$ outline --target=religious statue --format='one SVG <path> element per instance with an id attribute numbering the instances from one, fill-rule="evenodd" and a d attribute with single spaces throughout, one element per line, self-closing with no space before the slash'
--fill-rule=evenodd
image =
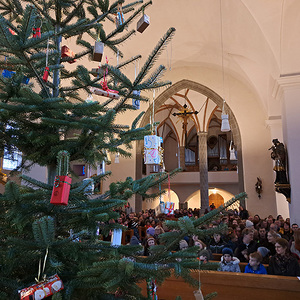
<path id="1" fill-rule="evenodd" d="M 255 189 L 258 195 L 259 200 L 261 198 L 262 188 L 262 179 L 259 177 L 257 177 L 257 181 L 255 185 Z"/>
<path id="2" fill-rule="evenodd" d="M 275 161 L 275 165 L 273 169 L 276 173 L 275 186 L 275 190 L 276 192 L 284 194 L 286 197 L 288 202 L 290 202 L 290 185 L 287 176 L 287 170 L 286 165 L 287 167 L 286 156 L 286 150 L 284 144 L 278 141 L 278 139 L 272 139 L 273 145 L 269 150 L 272 150 L 271 154 L 271 158 Z"/>
<path id="3" fill-rule="evenodd" d="M 288 183 L 287 177 L 286 174 L 286 152 L 284 144 L 278 141 L 278 139 L 272 139 L 273 145 L 269 150 L 272 150 L 271 154 L 271 158 L 275 161 L 275 165 L 273 169 L 276 173 L 275 185 L 277 183 Z"/>

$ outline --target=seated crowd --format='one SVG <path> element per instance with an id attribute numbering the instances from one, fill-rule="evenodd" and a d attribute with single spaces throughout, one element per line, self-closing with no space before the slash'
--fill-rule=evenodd
<path id="1" fill-rule="evenodd" d="M 199 259 L 205 261 L 212 260 L 214 252 L 221 255 L 219 271 L 240 272 L 239 263 L 246 263 L 245 273 L 267 274 L 289 276 L 300 276 L 300 229 L 297 224 L 291 224 L 289 219 L 284 220 L 280 214 L 275 220 L 271 214 L 267 218 L 261 219 L 259 215 L 250 216 L 246 210 L 240 207 L 240 211 L 234 210 L 230 210 L 223 214 L 220 214 L 220 218 L 208 225 L 203 227 L 203 229 L 213 228 L 226 223 L 228 230 L 224 233 L 216 233 L 201 240 L 196 236 L 186 236 L 173 251 L 183 250 L 192 246 L 199 246 Z M 149 248 L 154 245 L 159 244 L 159 235 L 168 230 L 164 222 L 167 216 L 163 214 L 156 216 L 155 211 L 151 209 L 136 213 L 133 212 L 130 206 L 126 206 L 125 211 L 120 210 L 121 216 L 118 220 L 119 223 L 133 230 L 134 234 L 129 242 L 132 244 L 140 244 L 144 246 L 144 251 L 143 255 L 149 255 Z M 185 216 L 196 218 L 199 214 L 199 209 L 175 210 L 173 218 Z M 137 228 L 142 227 L 146 229 L 146 233 L 144 237 L 140 236 Z M 263 267 L 267 264 L 267 268 Z"/>

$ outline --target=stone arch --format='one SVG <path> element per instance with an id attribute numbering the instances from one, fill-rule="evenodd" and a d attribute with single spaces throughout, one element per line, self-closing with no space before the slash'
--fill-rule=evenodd
<path id="1" fill-rule="evenodd" d="M 183 79 L 172 85 L 158 96 L 155 100 L 154 107 L 154 111 L 157 112 L 160 106 L 166 102 L 170 97 L 183 89 L 187 88 L 194 91 L 204 95 L 212 100 L 218 107 L 222 108 L 223 102 L 223 98 L 211 89 L 199 83 L 187 79 Z M 241 136 L 237 121 L 233 112 L 226 102 L 225 105 L 225 109 L 229 117 L 229 121 L 233 138 L 235 143 L 238 155 L 239 190 L 240 192 L 244 191 L 243 165 L 242 162 L 242 149 Z M 136 178 L 138 179 L 142 178 L 142 161 L 143 141 L 138 141 L 136 149 Z M 144 127 L 149 123 L 150 115 L 153 110 L 152 104 L 147 110 L 144 115 L 140 123 L 140 127 Z M 137 208 L 142 207 L 138 203 L 139 200 L 137 198 L 136 205 Z M 241 205 L 246 205 L 242 199 Z"/>
<path id="2" fill-rule="evenodd" d="M 198 190 L 194 192 L 189 196 L 188 195 L 187 199 L 183 202 L 188 203 L 188 208 L 199 208 L 200 204 L 200 190 Z M 209 188 L 209 195 L 213 194 L 215 189 L 217 193 L 218 194 L 223 197 L 224 201 L 224 203 L 229 200 L 235 196 L 233 194 L 225 190 L 218 188 Z M 240 202 L 238 201 L 229 207 L 232 209 L 238 209 L 240 204 Z M 199 205 L 197 205 L 197 203 L 198 201 Z"/>
<path id="3" fill-rule="evenodd" d="M 143 209 L 154 209 L 159 205 L 160 201 L 160 197 L 158 197 L 154 199 L 153 200 L 144 202 L 143 205 Z M 179 198 L 177 194 L 174 190 L 171 189 L 170 194 L 171 197 L 170 202 L 176 203 L 175 204 L 174 209 L 178 209 L 179 207 Z M 169 200 L 168 195 L 168 191 L 166 188 L 164 194 L 162 194 L 161 199 L 164 202 L 168 202 Z"/>

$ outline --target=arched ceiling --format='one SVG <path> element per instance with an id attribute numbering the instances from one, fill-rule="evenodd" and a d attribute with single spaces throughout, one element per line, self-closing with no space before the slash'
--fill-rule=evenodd
<path id="1" fill-rule="evenodd" d="M 174 39 L 160 58 L 158 62 L 172 68 L 170 73 L 181 72 L 185 67 L 197 68 L 200 73 L 204 66 L 225 72 L 225 86 L 229 76 L 233 77 L 242 82 L 256 94 L 261 102 L 267 115 L 271 114 L 273 82 L 282 74 L 300 73 L 300 60 L 295 60 L 296 55 L 300 52 L 300 36 L 298 32 L 300 25 L 300 0 L 191 0 L 187 1 L 177 0 L 153 0 L 153 4 L 145 12 L 150 16 L 151 24 L 142 34 L 137 33 L 139 38 L 134 38 L 137 48 L 130 43 L 123 45 L 127 56 L 135 55 L 137 49 L 141 52 L 145 60 L 155 44 L 169 27 L 176 27 L 176 33 Z M 176 79 L 185 79 L 185 74 L 177 74 Z M 225 91 L 223 97 L 228 97 Z"/>
<path id="2" fill-rule="evenodd" d="M 181 145 L 183 145 L 185 140 L 184 135 L 183 124 L 186 120 L 186 128 L 188 134 L 195 126 L 196 132 L 203 131 L 207 131 L 211 119 L 216 119 L 221 120 L 221 109 L 209 98 L 200 93 L 187 88 L 179 91 L 172 96 L 162 105 L 158 109 L 155 114 L 155 121 L 160 123 L 159 128 L 158 126 L 159 135 L 165 138 L 165 135 L 168 135 L 171 129 L 176 134 Z M 189 113 L 188 118 L 184 118 L 177 113 L 181 114 L 185 111 Z"/>

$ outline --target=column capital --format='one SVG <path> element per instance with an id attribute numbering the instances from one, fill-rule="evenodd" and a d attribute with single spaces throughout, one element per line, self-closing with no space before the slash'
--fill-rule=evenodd
<path id="1" fill-rule="evenodd" d="M 203 136 L 207 136 L 208 134 L 208 132 L 204 131 L 198 131 L 197 134 L 198 136 L 202 135 Z"/>
<path id="2" fill-rule="evenodd" d="M 300 89 L 300 75 L 292 75 L 288 76 L 285 76 L 281 77 L 276 81 L 275 82 L 273 89 L 272 96 L 277 100 L 281 100 L 283 99 L 283 95 L 287 90 Z"/>

